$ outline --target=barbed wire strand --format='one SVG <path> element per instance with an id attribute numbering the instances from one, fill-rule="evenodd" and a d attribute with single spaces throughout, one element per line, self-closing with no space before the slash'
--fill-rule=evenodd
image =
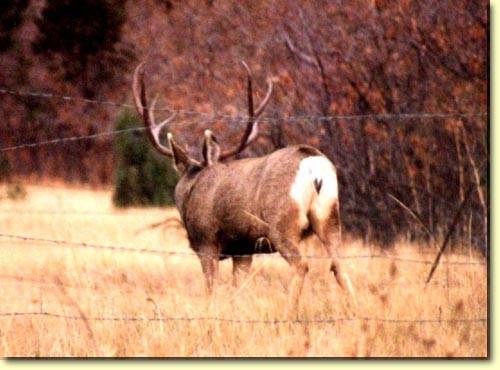
<path id="1" fill-rule="evenodd" d="M 104 316 L 79 316 L 47 311 L 40 311 L 22 312 L 14 311 L 12 312 L 0 312 L 0 317 L 38 316 L 43 316 L 69 320 L 113 321 L 133 322 L 162 321 L 181 321 L 185 322 L 198 321 L 210 321 L 245 324 L 328 324 L 340 322 L 369 321 L 391 323 L 435 324 L 448 323 L 485 323 L 489 320 L 486 318 L 460 319 L 401 319 L 368 317 L 338 317 L 315 319 L 236 319 L 212 316 L 186 317 L 143 317 L 121 316 L 108 317 Z"/>
<path id="2" fill-rule="evenodd" d="M 43 141 L 38 142 L 26 143 L 18 145 L 7 147 L 0 148 L 0 152 L 4 152 L 16 150 L 25 148 L 29 148 L 42 146 L 54 144 L 64 142 L 69 142 L 87 139 L 94 139 L 98 138 L 117 134 L 127 132 L 141 131 L 146 129 L 146 127 L 137 127 L 133 128 L 129 128 L 125 129 L 108 131 L 89 135 L 76 136 L 60 138 Z"/>
<path id="3" fill-rule="evenodd" d="M 469 117 L 485 117 L 489 114 L 485 112 L 414 112 L 410 113 L 391 113 L 344 115 L 301 115 L 279 118 L 265 117 L 266 120 L 285 120 L 289 121 L 309 119 L 326 120 L 354 120 L 370 118 L 379 119 L 402 119 L 425 118 L 423 119 L 438 118 Z M 22 91 L 11 90 L 4 87 L 0 87 L 0 94 L 24 97 L 28 96 L 37 98 L 54 99 L 69 101 L 79 101 L 90 104 L 96 104 L 108 106 L 131 108 L 135 109 L 135 105 L 129 103 L 92 99 L 62 95 L 44 92 Z M 166 107 L 154 108 L 155 111 L 163 111 L 173 113 L 189 115 L 207 116 L 211 118 L 224 118 L 235 119 L 234 115 L 212 112 L 214 113 L 208 113 L 190 110 L 176 109 Z"/>
<path id="4" fill-rule="evenodd" d="M 247 257 L 254 256 L 254 254 L 218 254 L 199 252 L 195 253 L 191 252 L 172 251 L 168 251 L 157 249 L 124 247 L 125 246 L 104 245 L 82 242 L 74 242 L 63 240 L 58 240 L 19 235 L 0 233 L 0 237 L 20 240 L 26 242 L 36 242 L 52 244 L 56 246 L 88 248 L 115 251 L 130 252 L 147 254 L 177 256 L 217 256 L 221 258 L 242 257 Z M 426 264 L 432 264 L 432 261 L 407 258 L 385 254 L 373 254 L 369 255 L 339 255 L 338 258 L 343 259 L 369 259 L 373 258 L 380 259 L 386 259 L 404 262 Z M 455 265 L 474 265 L 485 266 L 486 262 L 474 261 L 445 261 L 444 264 Z M 285 255 L 288 257 L 301 257 L 311 259 L 330 259 L 332 257 L 316 255 Z"/>
<path id="5" fill-rule="evenodd" d="M 50 139 L 50 140 L 27 143 L 6 147 L 0 147 L 0 152 L 4 152 L 22 149 L 42 146 L 49 145 L 66 142 L 75 142 L 80 140 L 95 139 L 130 132 L 134 132 L 147 130 L 147 127 L 141 127 L 135 127 L 123 129 L 112 130 L 94 134 L 86 135 L 82 135 Z M 207 120 L 199 121 L 201 120 L 192 121 L 194 120 L 184 120 L 179 122 L 175 122 L 173 125 L 187 125 L 195 123 L 205 124 L 215 122 L 214 120 Z M 233 121 L 238 122 L 243 119 L 238 118 Z"/>
<path id="6" fill-rule="evenodd" d="M 132 104 L 103 100 L 92 99 L 80 97 L 74 97 L 66 95 L 62 95 L 45 92 L 24 91 L 20 91 L 12 90 L 2 87 L 0 89 L 0 93 L 5 95 L 9 95 L 21 97 L 29 97 L 51 99 L 57 100 L 72 101 L 80 101 L 85 103 L 103 105 L 118 107 L 136 108 Z M 155 111 L 162 111 L 164 110 L 171 111 L 170 109 L 162 108 L 156 108 Z"/>
<path id="7" fill-rule="evenodd" d="M 77 211 L 67 210 L 59 211 L 35 209 L 31 210 L 27 209 L 20 210 L 16 209 L 0 209 L 0 214 L 15 215 L 38 215 L 43 216 L 47 215 L 64 216 L 108 216 L 112 217 L 117 216 L 119 217 L 124 216 L 139 216 L 139 215 L 156 217 L 163 216 L 163 217 L 167 216 L 166 210 L 155 210 L 139 212 L 135 211 L 128 212 L 126 211 L 121 212 L 121 211 L 98 212 L 92 211 Z M 163 222 L 147 226 L 140 231 L 143 231 L 150 228 L 151 229 L 162 226 L 163 223 L 167 225 L 163 227 L 169 227 L 168 223 L 171 221 L 181 222 L 180 218 L 168 216 Z M 453 255 L 460 256 L 470 256 L 470 253 L 464 252 L 453 251 Z M 435 252 L 429 252 L 421 251 L 419 253 L 424 254 L 435 255 Z M 480 211 L 477 211 L 478 214 Z"/>
<path id="8" fill-rule="evenodd" d="M 42 141 L 33 142 L 4 147 L 0 147 L 0 152 L 5 152 L 23 149 L 70 142 L 74 142 L 82 140 L 97 139 L 129 132 L 143 131 L 147 129 L 146 127 L 134 127 L 125 129 L 113 130 L 87 135 L 79 135 L 68 137 L 63 137 Z M 310 119 L 323 120 L 344 120 L 370 118 L 381 119 L 386 119 L 395 115 L 388 114 L 378 114 L 368 115 L 353 115 L 333 116 L 329 117 L 325 116 L 300 116 L 280 118 L 275 118 L 265 117 L 258 120 L 263 123 L 276 121 L 287 122 Z M 414 118 L 418 117 L 429 118 L 441 118 L 454 117 L 462 114 L 444 113 L 402 113 L 395 116 L 401 118 Z M 188 121 L 175 122 L 174 125 L 204 124 L 217 122 L 218 120 L 212 116 L 211 119 Z M 245 117 L 235 117 L 231 116 L 230 118 L 233 123 L 239 123 L 247 121 Z"/>

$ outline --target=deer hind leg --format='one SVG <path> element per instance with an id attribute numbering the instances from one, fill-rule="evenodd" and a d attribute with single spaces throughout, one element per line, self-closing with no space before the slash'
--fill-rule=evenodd
<path id="1" fill-rule="evenodd" d="M 339 248 L 341 243 L 341 230 L 339 208 L 338 203 L 334 203 L 329 216 L 326 220 L 320 220 L 311 216 L 311 220 L 314 231 L 320 240 L 326 251 L 330 259 L 330 270 L 334 275 L 339 286 L 343 289 L 347 289 L 352 296 L 354 296 L 354 291 L 350 280 L 341 267 L 341 266 L 337 257 Z"/>
<path id="2" fill-rule="evenodd" d="M 292 280 L 290 293 L 291 295 L 292 302 L 291 306 L 294 312 L 298 312 L 299 302 L 303 287 L 305 278 L 309 268 L 307 261 L 300 253 L 298 247 L 300 239 L 300 235 L 290 236 L 284 231 L 280 232 L 279 230 L 272 230 L 269 234 L 269 238 L 273 246 L 289 264 L 295 270 L 296 274 Z"/>
<path id="3" fill-rule="evenodd" d="M 251 267 L 252 261 L 252 256 L 250 255 L 248 256 L 236 256 L 232 258 L 233 262 L 233 286 L 236 287 L 240 286 L 242 276 L 246 276 L 249 272 Z"/>

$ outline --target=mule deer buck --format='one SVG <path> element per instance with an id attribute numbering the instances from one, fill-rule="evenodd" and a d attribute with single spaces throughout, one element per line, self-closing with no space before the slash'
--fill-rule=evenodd
<path id="1" fill-rule="evenodd" d="M 168 147 L 160 143 L 160 131 L 174 118 L 175 113 L 160 124 L 156 124 L 154 114 L 156 97 L 148 107 L 142 62 L 136 69 L 133 78 L 133 90 L 135 105 L 145 124 L 150 141 L 161 154 L 172 158 L 180 179 L 175 190 L 175 202 L 186 229 L 191 248 L 198 254 L 206 280 L 207 289 L 211 294 L 218 271 L 218 261 L 232 256 L 233 264 L 233 279 L 237 280 L 239 273 L 249 269 L 253 254 L 277 252 L 296 270 L 296 274 L 292 283 L 292 300 L 297 307 L 309 264 L 299 248 L 300 242 L 313 234 L 317 235 L 331 259 L 330 269 L 334 274 L 339 285 L 351 289 L 349 279 L 341 273 L 339 264 L 333 250 L 339 245 L 341 230 L 339 215 L 338 185 L 335 167 L 318 149 L 305 145 L 290 146 L 258 158 L 233 159 L 258 138 L 258 119 L 268 103 L 273 90 L 273 84 L 269 80 L 267 93 L 258 108 L 254 109 L 251 74 L 249 68 L 244 63 L 248 76 L 248 121 L 238 146 L 223 150 L 210 130 L 205 131 L 201 162 L 193 158 L 174 141 L 172 134 L 168 133 Z M 267 249 L 255 249 L 256 244 L 267 245 Z"/>

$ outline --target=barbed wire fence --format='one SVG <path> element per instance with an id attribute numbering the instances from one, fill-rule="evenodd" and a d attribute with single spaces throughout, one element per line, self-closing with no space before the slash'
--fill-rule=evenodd
<path id="1" fill-rule="evenodd" d="M 212 316 L 200 316 L 194 317 L 184 316 L 174 317 L 159 315 L 154 317 L 138 316 L 100 316 L 72 315 L 64 313 L 46 310 L 41 307 L 39 311 L 0 311 L 0 317 L 10 318 L 23 317 L 42 317 L 66 320 L 78 320 L 104 322 L 191 322 L 208 321 L 235 324 L 266 325 L 275 325 L 294 324 L 311 325 L 332 324 L 344 322 L 377 322 L 391 324 L 416 324 L 420 325 L 435 324 L 484 324 L 488 322 L 488 317 L 470 318 L 419 318 L 415 319 L 405 318 L 355 317 L 333 317 L 313 319 L 243 319 Z M 113 245 L 106 245 L 35 237 L 0 233 L 0 239 L 14 240 L 18 242 L 34 243 L 38 246 L 46 244 L 56 247 L 69 248 L 81 250 L 96 250 L 114 252 L 135 253 L 162 256 L 178 256 L 193 257 L 203 255 L 213 256 L 213 254 L 176 251 L 168 251 L 160 249 L 144 248 L 135 248 Z M 433 264 L 431 260 L 414 259 L 388 254 L 360 254 L 356 255 L 339 255 L 338 259 L 382 259 L 407 263 L 428 265 Z M 486 268 L 486 261 L 447 261 L 440 262 L 444 265 Z M 452 286 L 447 279 L 434 281 L 431 285 L 439 285 L 448 289 L 453 286 L 460 287 L 459 283 Z M 331 257 L 320 255 L 304 255 L 303 258 L 316 260 L 329 259 Z M 29 279 L 30 283 L 50 285 L 54 285 L 54 282 Z M 0 276 L 0 280 L 10 279 L 23 281 L 23 277 L 13 276 Z M 247 257 L 252 255 L 234 255 L 216 254 L 219 258 L 232 257 Z M 415 286 L 421 284 L 409 281 L 405 286 Z M 0 248 L 13 246 L 0 243 Z M 270 255 L 259 255 L 265 258 L 270 258 Z M 61 285 L 59 280 L 56 284 Z"/>
<path id="2" fill-rule="evenodd" d="M 458 118 L 465 119 L 477 117 L 488 118 L 488 113 L 484 112 L 421 112 L 407 113 L 401 112 L 396 113 L 345 115 L 331 115 L 327 116 L 315 115 L 300 115 L 283 117 L 273 116 L 262 117 L 259 122 L 273 124 L 280 124 L 285 122 L 290 124 L 311 121 L 320 124 L 324 122 L 331 124 L 340 122 L 372 120 L 377 123 L 382 123 L 388 120 L 398 121 L 398 125 L 402 125 L 406 122 L 411 123 L 416 119 L 423 120 Z M 85 135 L 76 135 L 52 138 L 45 140 L 20 143 L 13 145 L 0 146 L 0 153 L 7 153 L 25 149 L 32 149 L 40 147 L 90 140 L 104 139 L 127 133 L 144 131 L 146 127 L 134 127 L 120 130 L 111 130 Z M 237 129 L 239 124 L 246 122 L 247 118 L 243 116 L 224 114 L 215 112 L 207 113 L 189 110 L 174 110 L 168 107 L 161 107 L 154 110 L 180 114 L 189 117 L 173 123 L 173 126 L 182 126 L 211 124 L 223 120 L 231 123 L 231 129 Z M 82 98 L 73 96 L 36 91 L 22 91 L 12 90 L 0 87 L 0 94 L 21 97 L 30 97 L 44 99 L 61 100 L 70 102 L 79 101 L 90 104 L 95 104 L 116 107 L 133 108 L 134 105 L 123 102 Z M 430 194 L 428 189 L 424 189 L 418 186 L 414 180 L 404 183 L 394 184 L 395 177 L 391 178 L 392 184 L 407 188 L 413 192 L 413 198 L 417 197 L 414 193 L 418 191 L 421 198 L 420 202 L 433 201 L 444 202 L 440 212 L 444 212 L 444 204 L 450 202 L 436 194 Z M 473 208 L 469 214 L 474 214 L 474 225 L 484 216 L 484 210 L 479 208 Z M 485 253 L 487 253 L 484 234 L 484 241 L 474 235 L 474 245 L 481 244 Z M 455 164 L 441 163 L 448 173 L 456 171 Z M 337 156 L 337 160 L 346 161 L 346 153 L 332 153 Z M 373 185 L 377 188 L 383 185 L 376 183 L 377 179 L 372 179 Z M 486 221 L 480 221 L 485 224 L 483 229 L 486 229 Z M 351 203 L 349 212 L 353 211 Z M 352 182 L 352 178 L 345 181 Z"/>
<path id="3" fill-rule="evenodd" d="M 477 112 L 469 113 L 465 112 L 445 113 L 438 113 L 421 112 L 419 113 L 398 113 L 343 115 L 332 115 L 328 116 L 310 115 L 291 116 L 278 118 L 274 117 L 264 117 L 258 120 L 261 122 L 274 122 L 286 120 L 290 122 L 311 120 L 324 121 L 347 120 L 360 120 L 371 118 L 376 120 L 393 119 L 405 120 L 417 118 L 422 119 L 463 117 L 486 117 L 488 114 L 484 112 Z M 89 135 L 79 135 L 21 144 L 10 146 L 0 147 L 0 152 L 6 152 L 23 149 L 89 139 L 96 139 L 131 132 L 145 131 L 146 127 L 134 127 L 120 130 L 111 130 Z M 91 104 L 105 105 L 114 107 L 135 108 L 132 104 L 103 100 L 90 99 L 49 93 L 28 91 L 17 91 L 0 88 L 0 94 L 5 94 L 23 97 L 26 96 L 48 99 L 53 99 L 69 101 L 80 101 Z M 222 119 L 227 120 L 233 123 L 241 123 L 246 122 L 247 118 L 238 116 L 218 113 L 206 113 L 188 110 L 174 110 L 170 108 L 154 108 L 155 111 L 163 111 L 188 115 L 205 117 L 202 123 L 212 123 Z M 177 124 L 181 124 L 199 122 L 199 120 L 195 121 L 184 120 Z"/>
<path id="4" fill-rule="evenodd" d="M 372 317 L 333 317 L 314 319 L 237 319 L 212 316 L 186 317 L 144 317 L 116 316 L 110 317 L 102 316 L 70 315 L 58 312 L 48 311 L 42 308 L 38 311 L 13 312 L 0 312 L 0 317 L 8 318 L 34 316 L 70 320 L 82 320 L 116 322 L 146 322 L 153 321 L 176 322 L 211 321 L 238 324 L 260 324 L 269 325 L 292 324 L 332 324 L 340 322 L 377 322 L 397 324 L 428 324 L 471 323 L 484 324 L 488 322 L 488 317 L 460 319 L 426 318 L 408 319 Z M 331 122 L 338 121 L 349 121 L 369 119 L 379 120 L 396 119 L 400 120 L 487 117 L 487 112 L 418 112 L 410 113 L 343 115 L 322 116 L 318 115 L 301 115 L 277 118 L 273 117 L 263 117 L 260 122 L 296 122 L 310 120 Z M 19 242 L 63 248 L 69 248 L 83 250 L 96 250 L 112 252 L 135 253 L 163 256 L 199 256 L 204 254 L 190 252 L 168 251 L 158 248 L 134 248 L 122 246 L 69 241 L 6 233 L 1 232 L 0 238 Z M 8 152 L 62 143 L 69 143 L 84 140 L 94 140 L 130 132 L 144 131 L 145 127 L 139 127 L 120 130 L 111 130 L 88 135 L 78 135 L 54 138 L 47 140 L 23 143 L 9 146 L 0 146 L 0 152 Z M 113 107 L 134 108 L 133 104 L 104 100 L 90 99 L 44 92 L 28 91 L 15 91 L 0 86 L 0 94 L 13 96 L 60 100 L 69 102 L 76 101 Z M 200 116 L 205 124 L 221 119 L 236 123 L 245 122 L 246 118 L 232 115 L 217 113 L 206 113 L 188 110 L 176 110 L 166 107 L 161 107 L 154 110 L 175 113 L 179 113 L 187 116 L 196 117 L 196 122 L 200 122 Z M 339 259 L 381 259 L 405 263 L 431 265 L 434 261 L 428 260 L 407 258 L 395 255 L 385 254 L 361 254 L 359 255 L 340 255 Z M 121 213 L 62 211 L 52 211 L 36 210 L 37 215 L 56 214 L 75 214 L 91 216 L 102 215 L 117 215 Z M 444 265 L 454 265 L 472 267 L 487 268 L 487 261 L 451 261 L 447 260 L 440 263 Z M 35 214 L 34 210 L 21 211 L 0 209 L 0 213 Z M 329 259 L 329 257 L 317 255 L 303 255 L 307 259 Z M 245 257 L 250 255 L 229 255 L 219 254 L 219 258 L 236 257 Z M 136 215 L 140 212 L 124 213 L 121 215 Z M 185 119 L 180 124 L 194 122 Z M 269 259 L 269 254 L 262 256 Z M 0 243 L 0 248 L 6 246 Z M 446 282 L 449 289 L 449 282 Z"/>
<path id="5" fill-rule="evenodd" d="M 365 317 L 333 317 L 314 319 L 240 319 L 211 316 L 188 317 L 184 316 L 175 317 L 161 316 L 150 317 L 140 316 L 99 316 L 73 315 L 47 310 L 42 308 L 38 311 L 0 311 L 0 317 L 12 318 L 19 317 L 44 317 L 67 320 L 81 320 L 115 322 L 148 322 L 152 321 L 175 322 L 210 321 L 238 324 L 260 324 L 269 325 L 292 324 L 331 324 L 343 322 L 378 322 L 392 324 L 458 324 L 487 323 L 488 318 L 428 318 L 424 319 Z M 24 242 L 33 243 L 37 245 L 50 244 L 56 247 L 73 248 L 81 250 L 87 250 L 91 249 L 104 251 L 149 254 L 161 256 L 199 256 L 201 253 L 173 251 L 167 251 L 159 249 L 143 249 L 120 246 L 95 244 L 90 243 L 32 237 L 0 233 L 0 239 L 12 239 Z M 433 261 L 407 258 L 388 254 L 370 254 L 365 255 L 342 255 L 337 257 L 341 259 L 382 259 L 386 260 L 429 265 Z M 486 268 L 486 261 L 442 261 L 442 265 L 453 265 Z M 433 285 L 439 285 L 449 289 L 451 286 L 447 280 L 433 281 Z M 320 255 L 306 255 L 302 258 L 311 259 L 330 259 L 329 257 Z M 23 281 L 23 277 L 13 276 L 0 276 L 0 280 L 10 279 Z M 28 278 L 29 283 L 39 283 L 49 285 L 55 285 L 50 281 L 39 281 Z M 217 254 L 221 257 L 234 257 L 234 255 Z M 418 283 L 408 282 L 407 286 L 419 285 Z M 260 257 L 271 258 L 268 254 Z M 235 257 L 243 257 L 251 255 L 239 255 Z M 0 248 L 7 246 L 0 243 Z M 59 280 L 58 285 L 62 284 Z"/>

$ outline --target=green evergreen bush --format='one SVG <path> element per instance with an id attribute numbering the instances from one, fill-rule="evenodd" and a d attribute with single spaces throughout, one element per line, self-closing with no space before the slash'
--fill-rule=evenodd
<path id="1" fill-rule="evenodd" d="M 174 191 L 178 178 L 170 160 L 158 154 L 149 142 L 144 131 L 129 131 L 116 135 L 114 149 L 119 162 L 115 177 L 115 184 L 113 198 L 113 202 L 117 207 L 138 206 L 162 206 L 174 204 Z M 137 116 L 127 112 L 120 115 L 116 123 L 116 130 L 124 130 L 143 126 Z"/>

